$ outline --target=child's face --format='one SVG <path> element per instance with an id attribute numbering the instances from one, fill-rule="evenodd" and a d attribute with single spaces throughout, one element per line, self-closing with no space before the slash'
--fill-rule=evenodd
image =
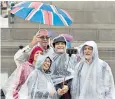
<path id="1" fill-rule="evenodd" d="M 43 70 L 46 71 L 50 68 L 51 64 L 51 60 L 48 58 L 46 58 L 42 66 Z"/>

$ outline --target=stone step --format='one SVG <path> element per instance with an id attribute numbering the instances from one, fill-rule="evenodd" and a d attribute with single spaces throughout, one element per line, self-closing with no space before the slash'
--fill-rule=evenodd
<path id="1" fill-rule="evenodd" d="M 55 29 L 56 28 L 57 29 L 61 29 L 59 28 L 64 29 L 114 29 L 115 28 L 115 24 L 107 24 L 109 23 L 104 24 L 100 23 L 101 24 L 95 24 L 91 23 L 89 24 L 85 23 L 79 24 L 81 23 L 74 23 L 70 26 L 66 27 L 67 26 L 49 26 L 44 24 L 34 23 L 33 23 L 26 21 L 22 20 L 25 22 L 11 24 L 10 23 L 9 28 L 39 28 L 37 29 L 42 28 Z"/>
<path id="2" fill-rule="evenodd" d="M 26 45 L 30 43 L 25 42 L 25 43 L 18 41 L 20 42 L 2 42 L 1 45 L 1 55 L 4 56 L 9 56 L 7 55 L 11 56 L 15 56 L 14 55 L 18 50 L 20 45 L 26 46 Z M 102 57 L 107 58 L 105 57 L 110 58 L 111 58 L 115 57 L 115 43 L 97 43 L 99 51 L 99 52 L 100 57 L 104 58 Z M 72 43 L 73 48 L 74 47 L 77 47 L 84 42 L 76 43 L 78 42 L 74 43 L 76 42 Z"/>
<path id="3" fill-rule="evenodd" d="M 63 33 L 67 33 L 72 35 L 73 37 L 73 42 L 80 42 L 80 41 L 82 42 L 90 40 L 93 40 L 97 42 L 97 43 L 110 42 L 112 43 L 115 42 L 115 29 L 93 29 L 89 28 L 85 29 L 80 29 L 74 28 L 76 29 L 62 28 L 49 28 L 48 31 L 56 33 L 58 35 Z M 22 29 L 18 28 L 7 28 L 1 29 L 1 40 L 4 41 L 13 42 L 18 41 L 18 40 L 22 42 L 26 41 L 30 42 L 30 41 L 39 29 L 38 28 L 34 28 L 30 27 L 32 28 L 20 28 Z"/>
<path id="4" fill-rule="evenodd" d="M 26 41 L 21 40 L 7 41 L 2 40 L 1 43 L 1 48 L 16 48 L 20 45 L 24 45 L 25 46 L 30 43 L 29 41 L 25 40 Z M 100 47 L 100 49 L 103 48 L 106 50 L 109 49 L 114 50 L 115 48 L 115 41 L 111 42 L 96 42 L 99 49 Z M 84 43 L 86 41 L 76 41 L 78 42 L 74 41 L 73 40 L 72 45 L 73 47 L 77 47 Z M 106 48 L 108 49 L 105 49 Z"/>

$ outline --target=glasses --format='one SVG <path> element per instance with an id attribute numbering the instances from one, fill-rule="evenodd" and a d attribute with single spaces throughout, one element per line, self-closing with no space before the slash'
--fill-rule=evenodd
<path id="1" fill-rule="evenodd" d="M 48 40 L 50 37 L 41 36 L 40 38 L 43 40 L 44 39 Z"/>

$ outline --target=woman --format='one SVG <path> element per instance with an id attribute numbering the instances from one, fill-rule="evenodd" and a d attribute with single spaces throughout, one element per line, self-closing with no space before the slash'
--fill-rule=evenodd
<path id="1" fill-rule="evenodd" d="M 50 68 L 52 63 L 52 59 L 51 61 L 50 57 L 46 57 L 45 59 L 45 56 L 40 56 L 37 62 L 36 69 L 33 71 L 32 72 L 29 76 L 25 83 L 20 90 L 19 95 L 19 99 L 57 99 L 57 96 L 56 91 L 50 76 L 51 76 Z"/>
<path id="2" fill-rule="evenodd" d="M 53 41 L 53 45 L 55 53 L 53 59 L 52 71 L 53 69 L 52 78 L 52 79 L 56 87 L 56 89 L 59 95 L 60 95 L 60 99 L 71 99 L 70 90 L 71 81 L 73 77 L 74 69 L 77 63 L 77 61 L 73 55 L 70 57 L 69 56 L 66 52 L 66 45 L 67 45 L 65 37 L 64 37 L 60 35 L 60 36 L 55 37 Z"/>
<path id="3" fill-rule="evenodd" d="M 82 58 L 80 63 L 77 66 L 75 70 L 75 74 L 72 82 L 72 86 L 71 91 L 72 99 L 114 99 L 115 94 L 113 93 L 114 91 L 114 82 L 111 70 L 108 64 L 104 61 L 100 59 L 98 55 L 98 51 L 96 43 L 93 41 L 88 41 L 84 43 L 82 47 L 81 45 L 80 53 L 81 57 Z"/>
<path id="4" fill-rule="evenodd" d="M 6 99 L 18 99 L 18 93 L 21 87 L 24 83 L 26 80 L 28 76 L 33 70 L 35 67 L 34 67 L 36 63 L 36 60 L 39 55 L 43 54 L 43 50 L 39 47 L 38 46 L 34 48 L 33 49 L 28 60 L 29 61 L 26 61 L 21 64 L 16 69 L 9 78 L 7 83 L 5 85 L 3 89 L 3 91 L 4 91 L 6 95 Z"/>

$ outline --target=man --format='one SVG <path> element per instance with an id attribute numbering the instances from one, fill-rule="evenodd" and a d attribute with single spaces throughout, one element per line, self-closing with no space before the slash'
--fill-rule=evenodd
<path id="1" fill-rule="evenodd" d="M 72 92 L 71 90 L 72 99 L 115 99 L 114 86 L 114 82 L 111 70 L 108 64 L 104 61 L 99 58 L 98 53 L 97 44 L 93 41 L 87 41 L 81 46 L 80 53 L 81 58 L 82 58 L 80 62 L 77 66 L 75 70 L 75 74 L 72 83 L 72 88 L 71 86 Z"/>
<path id="2" fill-rule="evenodd" d="M 71 57 L 70 58 L 66 52 L 66 39 L 62 36 L 61 35 L 59 36 L 55 38 L 54 37 L 53 43 L 54 51 L 55 53 L 53 59 L 52 71 L 53 71 L 52 75 L 52 79 L 56 87 L 57 91 L 60 96 L 60 99 L 71 99 L 71 96 L 69 91 L 70 91 L 71 80 L 73 77 L 74 69 L 77 63 L 76 59 L 73 56 Z"/>
<path id="3" fill-rule="evenodd" d="M 37 52 L 38 49 L 38 48 L 41 49 L 41 50 L 45 56 L 46 55 L 53 53 L 50 47 L 48 48 L 49 41 L 48 32 L 49 31 L 45 30 L 41 29 L 43 30 L 39 30 L 37 34 L 35 35 L 30 43 L 30 44 L 23 48 L 18 50 L 14 56 L 14 59 L 17 66 L 16 71 L 14 71 L 12 75 L 11 75 L 8 81 L 2 88 L 5 94 L 6 92 L 7 94 L 7 87 L 11 87 L 6 85 L 9 85 L 9 83 L 13 83 L 12 80 L 9 80 L 12 79 L 16 76 L 18 78 L 20 78 L 17 80 L 15 81 L 20 82 L 18 81 L 24 82 L 22 83 L 21 84 L 21 85 L 18 85 L 21 83 L 16 83 L 18 84 L 15 86 L 20 86 L 22 85 L 25 81 L 27 79 L 23 79 L 19 80 L 21 77 L 22 79 L 22 76 L 25 76 L 26 72 L 28 72 L 30 69 L 32 67 L 26 64 L 26 66 L 25 64 L 26 68 L 23 68 L 22 64 L 24 64 L 27 60 L 28 62 L 28 60 L 31 56 L 31 55 L 35 49 L 36 49 Z M 17 92 L 15 96 L 19 96 L 17 94 L 19 93 Z M 27 78 L 29 74 L 30 72 L 26 74 L 28 74 L 26 77 Z M 39 46 L 38 44 L 39 42 Z M 39 53 L 35 53 L 37 54 Z M 31 72 L 32 70 L 33 70 L 32 68 Z M 20 71 L 20 75 L 19 73 Z M 25 71 L 25 75 L 24 73 Z M 37 50 L 36 48 L 37 47 Z M 18 77 L 17 76 L 18 74 Z"/>
<path id="4" fill-rule="evenodd" d="M 48 31 L 44 29 L 40 29 L 33 38 L 31 42 L 28 44 L 30 45 L 28 45 L 21 50 L 17 51 L 18 52 L 14 55 L 14 59 L 17 66 L 18 66 L 23 62 L 27 60 L 32 50 L 35 46 L 39 46 L 41 49 L 42 47 L 42 49 L 44 53 L 44 54 L 51 55 L 53 53 L 53 49 L 49 46 L 49 40 Z"/>

